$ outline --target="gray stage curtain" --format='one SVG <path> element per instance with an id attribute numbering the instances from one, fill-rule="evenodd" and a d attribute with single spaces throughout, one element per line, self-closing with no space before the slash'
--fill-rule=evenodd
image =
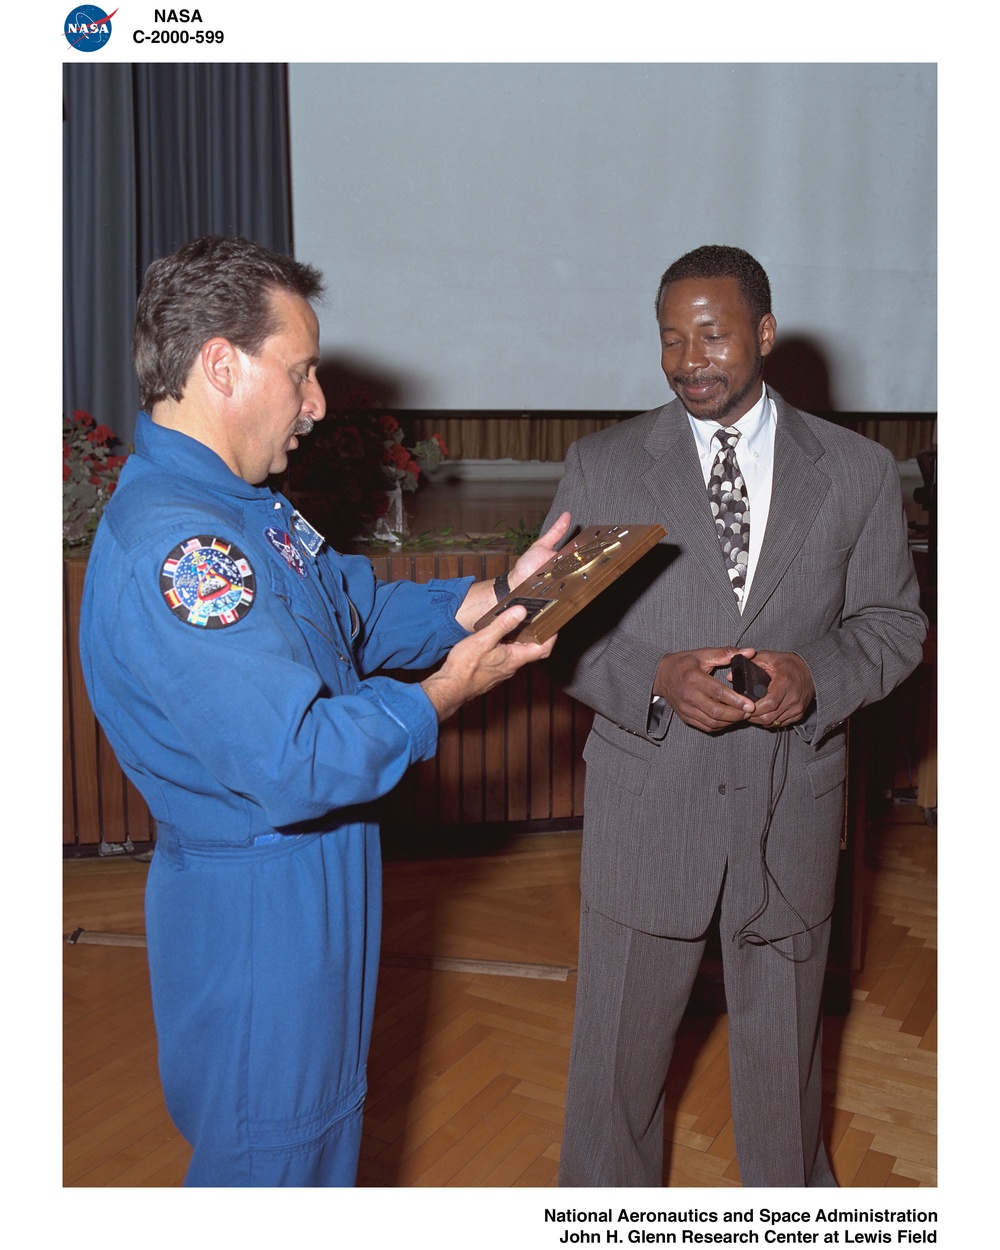
<path id="1" fill-rule="evenodd" d="M 129 353 L 136 296 L 149 261 L 176 249 L 186 239 L 207 233 L 240 234 L 285 253 L 292 245 L 287 107 L 287 66 L 276 64 L 73 65 L 64 67 L 64 412 L 84 407 L 126 442 L 131 440 L 138 397 Z"/>
<path id="2" fill-rule="evenodd" d="M 126 442 L 131 437 L 138 395 L 130 355 L 136 293 L 136 195 L 132 155 L 134 147 L 131 65 L 100 63 L 95 65 L 69 64 L 64 67 L 63 414 L 84 408 Z"/>
<path id="3" fill-rule="evenodd" d="M 157 65 L 135 65 L 136 169 L 138 189 L 138 257 L 141 274 L 155 257 L 172 252 L 187 239 L 205 234 L 243 235 L 277 251 L 288 252 L 291 246 L 291 228 L 286 66 L 273 64 Z"/>

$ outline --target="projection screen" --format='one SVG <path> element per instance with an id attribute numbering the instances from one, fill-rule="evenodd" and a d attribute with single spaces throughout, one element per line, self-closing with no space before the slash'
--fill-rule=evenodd
<path id="1" fill-rule="evenodd" d="M 330 288 L 321 319 L 325 351 L 352 366 L 391 379 L 401 407 L 418 410 L 642 410 L 670 398 L 660 367 L 652 302 L 660 275 L 673 258 L 702 243 L 733 243 L 754 253 L 770 273 L 780 342 L 792 338 L 814 353 L 828 373 L 832 408 L 844 412 L 933 412 L 937 405 L 935 332 L 936 68 L 928 64 L 294 64 L 289 69 L 295 254 L 323 268 Z"/>

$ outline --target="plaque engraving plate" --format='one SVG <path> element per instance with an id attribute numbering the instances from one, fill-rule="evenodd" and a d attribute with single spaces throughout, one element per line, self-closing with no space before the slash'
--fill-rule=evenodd
<path id="1" fill-rule="evenodd" d="M 667 533 L 662 525 L 620 525 L 589 526 L 567 544 L 532 576 L 524 581 L 476 623 L 475 629 L 482 628 L 509 607 L 520 604 L 527 608 L 527 619 L 508 638 L 543 643 L 659 542 Z"/>

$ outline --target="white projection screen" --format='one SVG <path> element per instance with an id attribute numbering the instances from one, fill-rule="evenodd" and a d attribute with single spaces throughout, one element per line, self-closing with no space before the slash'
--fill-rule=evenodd
<path id="1" fill-rule="evenodd" d="M 936 411 L 936 67 L 932 64 L 294 64 L 289 67 L 295 253 L 323 269 L 330 290 L 321 315 L 325 355 L 391 380 L 401 407 L 412 410 L 639 411 L 670 398 L 659 365 L 653 302 L 659 276 L 673 259 L 704 242 L 737 244 L 755 254 L 770 274 L 780 342 L 793 340 L 827 371 L 830 407 L 839 412 L 926 413 Z"/>

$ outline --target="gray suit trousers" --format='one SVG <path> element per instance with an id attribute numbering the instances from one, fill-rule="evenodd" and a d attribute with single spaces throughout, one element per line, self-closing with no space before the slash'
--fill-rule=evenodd
<path id="1" fill-rule="evenodd" d="M 651 935 L 616 923 L 587 906 L 582 907 L 577 998 L 559 1179 L 559 1186 L 638 1187 L 662 1186 L 664 1086 L 676 1036 L 704 950 L 705 939 L 679 940 Z M 836 1186 L 820 1136 L 821 1062 L 821 1000 L 830 922 L 773 946 L 722 942 L 728 1014 L 732 1103 L 738 1160 L 743 1186 Z M 733 933 L 723 901 L 722 933 Z"/>

